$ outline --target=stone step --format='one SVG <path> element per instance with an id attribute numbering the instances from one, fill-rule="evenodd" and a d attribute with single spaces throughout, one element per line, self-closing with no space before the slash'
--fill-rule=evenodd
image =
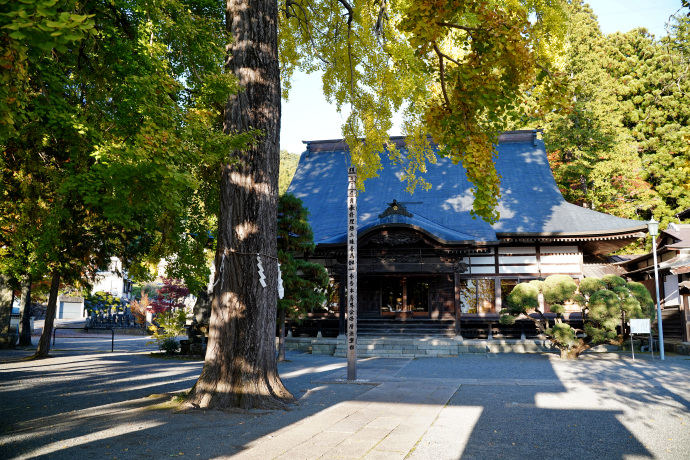
<path id="1" fill-rule="evenodd" d="M 420 357 L 443 356 L 457 356 L 461 354 L 472 353 L 525 353 L 558 352 L 547 340 L 503 340 L 499 339 L 487 340 L 457 340 L 449 338 L 396 338 L 392 337 L 378 338 L 359 337 L 357 347 L 358 357 Z M 334 352 L 334 357 L 347 357 L 347 346 L 344 341 L 339 340 Z"/>

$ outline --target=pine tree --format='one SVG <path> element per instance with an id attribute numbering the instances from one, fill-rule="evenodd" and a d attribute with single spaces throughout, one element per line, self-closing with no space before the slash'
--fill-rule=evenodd
<path id="1" fill-rule="evenodd" d="M 314 250 L 313 234 L 307 219 L 309 214 L 300 199 L 291 194 L 286 193 L 279 198 L 278 207 L 278 256 L 284 288 L 284 297 L 278 300 L 278 308 L 280 335 L 279 360 L 284 360 L 284 346 L 285 324 L 286 317 L 299 321 L 306 316 L 307 312 L 323 307 L 326 301 L 325 291 L 329 281 L 326 270 L 319 264 L 310 262 L 305 258 Z"/>

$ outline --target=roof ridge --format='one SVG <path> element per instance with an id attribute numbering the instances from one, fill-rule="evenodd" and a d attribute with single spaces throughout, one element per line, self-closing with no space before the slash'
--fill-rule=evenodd
<path id="1" fill-rule="evenodd" d="M 316 152 L 325 152 L 346 151 L 350 148 L 343 138 L 338 139 L 330 139 L 302 141 L 306 146 L 306 150 L 311 153 Z M 537 133 L 543 132 L 543 129 L 537 128 L 538 129 L 516 130 L 505 131 L 499 134 L 499 138 L 498 143 L 519 142 L 532 141 L 536 146 Z M 393 142 L 396 148 L 401 148 L 406 146 L 406 136 L 399 135 L 397 136 L 389 136 L 389 141 Z M 427 139 L 431 141 L 433 148 L 439 144 L 433 140 L 432 135 L 427 135 Z"/>

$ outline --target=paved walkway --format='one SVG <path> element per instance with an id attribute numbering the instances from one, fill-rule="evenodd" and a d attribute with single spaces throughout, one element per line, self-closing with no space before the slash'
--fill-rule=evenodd
<path id="1" fill-rule="evenodd" d="M 95 458 L 128 459 L 178 457 L 260 459 L 278 458 L 293 459 L 584 459 L 690 459 L 690 357 L 669 355 L 664 362 L 645 354 L 632 361 L 629 355 L 599 354 L 586 356 L 577 361 L 564 361 L 554 355 L 470 355 L 453 358 L 401 359 L 367 359 L 358 361 L 358 383 L 346 382 L 346 359 L 289 352 L 287 362 L 278 365 L 284 383 L 300 402 L 291 411 L 178 411 L 162 408 L 172 393 L 190 389 L 202 368 L 201 361 L 152 358 L 124 336 L 116 336 L 116 353 L 103 350 L 86 339 L 61 348 L 59 337 L 52 359 L 30 362 L 20 360 L 31 351 L 0 351 L 0 458 Z"/>

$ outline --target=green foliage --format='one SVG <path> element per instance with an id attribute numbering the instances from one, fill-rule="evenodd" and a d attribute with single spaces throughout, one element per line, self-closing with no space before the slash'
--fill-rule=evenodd
<path id="1" fill-rule="evenodd" d="M 539 305 L 538 299 L 539 291 L 537 287 L 530 283 L 519 283 L 511 292 L 507 298 L 507 309 L 511 315 L 527 314 L 537 309 Z"/>
<path id="2" fill-rule="evenodd" d="M 534 279 L 536 280 L 530 280 L 528 283 L 533 286 L 540 292 L 542 292 L 544 284 L 544 280 Z"/>
<path id="3" fill-rule="evenodd" d="M 134 283 L 132 287 L 131 296 L 135 298 L 140 298 L 144 295 L 147 295 L 148 298 L 152 298 L 156 296 L 159 286 L 153 283 Z"/>
<path id="4" fill-rule="evenodd" d="M 291 153 L 286 150 L 280 150 L 280 167 L 278 183 L 279 187 L 279 194 L 281 195 L 286 192 L 291 182 L 296 170 L 301 155 Z"/>
<path id="5" fill-rule="evenodd" d="M 570 325 L 563 323 L 556 323 L 550 328 L 546 329 L 546 333 L 550 338 L 551 341 L 560 349 L 569 349 L 578 343 L 578 340 L 576 336 L 576 332 Z"/>
<path id="6" fill-rule="evenodd" d="M 16 125 L 26 122 L 28 115 L 25 110 L 29 99 L 26 93 L 29 86 L 31 77 L 29 60 L 53 49 L 63 54 L 71 46 L 94 32 L 95 22 L 92 15 L 68 11 L 76 7 L 76 2 L 72 0 L 64 0 L 60 2 L 56 0 L 0 0 L 0 101 L 0 146 L 8 137 L 17 133 Z"/>
<path id="7" fill-rule="evenodd" d="M 601 279 L 606 285 L 607 289 L 614 290 L 617 288 L 623 287 L 627 285 L 627 282 L 621 277 L 616 275 L 610 274 L 606 274 Z"/>
<path id="8" fill-rule="evenodd" d="M 159 343 L 159 349 L 167 354 L 173 354 L 178 351 L 179 351 L 180 347 L 180 343 L 173 337 L 169 337 L 162 339 Z"/>
<path id="9" fill-rule="evenodd" d="M 516 321 L 516 317 L 509 314 L 510 310 L 504 309 L 500 312 L 501 315 L 499 320 L 502 325 L 508 325 L 506 326 L 514 325 Z"/>
<path id="10" fill-rule="evenodd" d="M 531 282 L 518 284 L 507 297 L 507 308 L 501 311 L 501 324 L 513 324 L 518 316 L 532 313 L 530 317 L 541 331 L 548 336 L 552 343 L 561 350 L 561 356 L 572 357 L 594 344 L 605 343 L 618 343 L 621 339 L 616 328 L 624 319 L 654 317 L 654 307 L 650 294 L 641 283 L 627 282 L 619 276 L 607 275 L 602 278 L 585 278 L 580 281 L 579 288 L 572 278 L 564 275 L 550 275 L 541 285 L 545 301 L 551 303 L 551 313 L 557 314 L 553 326 L 549 327 L 549 321 L 538 309 L 538 287 Z M 562 322 L 561 316 L 567 311 L 562 303 L 573 301 L 580 309 L 584 322 L 584 331 L 577 331 L 568 324 Z"/>
<path id="11" fill-rule="evenodd" d="M 0 17 L 1 77 L 0 94 L 0 173 L 3 185 L 0 203 L 0 270 L 17 277 L 28 269 L 37 278 L 56 268 L 66 282 L 88 282 L 90 276 L 108 264 L 112 255 L 118 256 L 132 276 L 149 280 L 150 270 L 164 257 L 169 259 L 168 276 L 183 278 L 192 289 L 206 284 L 209 275 L 207 249 L 212 245 L 218 211 L 218 179 L 221 162 L 228 162 L 228 152 L 255 141 L 256 131 L 228 135 L 222 132 L 222 113 L 227 96 L 238 89 L 234 77 L 224 73 L 225 46 L 229 39 L 224 27 L 224 3 L 217 1 L 199 3 L 170 0 L 151 3 L 93 0 L 85 1 L 23 0 L 19 2 L 3 1 L 4 10 Z"/>
<path id="12" fill-rule="evenodd" d="M 690 17 L 680 16 L 671 18 L 668 38 L 656 39 L 643 29 L 603 36 L 590 8 L 577 0 L 568 4 L 570 16 L 568 24 L 563 69 L 570 77 L 568 82 L 573 108 L 570 112 L 550 113 L 540 121 L 545 130 L 544 135 L 554 176 L 566 200 L 622 217 L 647 220 L 652 214 L 665 225 L 677 212 L 690 207 L 690 187 L 686 179 L 690 173 L 690 110 L 690 81 L 687 71 L 689 55 L 687 46 Z"/>
<path id="13" fill-rule="evenodd" d="M 552 304 L 557 304 L 571 300 L 577 290 L 577 285 L 571 277 L 566 275 L 550 275 L 544 282 L 542 289 L 545 302 Z M 551 312 L 557 313 L 554 309 L 555 305 L 551 305 Z"/>
<path id="14" fill-rule="evenodd" d="M 619 297 L 614 292 L 607 290 L 601 290 L 594 293 L 590 298 L 588 306 L 588 313 L 587 318 L 588 322 L 596 325 L 600 328 L 613 331 L 620 321 L 621 308 Z"/>
<path id="15" fill-rule="evenodd" d="M 598 291 L 606 288 L 605 283 L 601 279 L 594 277 L 588 277 L 581 280 L 579 286 L 579 290 L 581 294 L 589 298 L 593 294 Z"/>
<path id="16" fill-rule="evenodd" d="M 566 311 L 566 309 L 564 305 L 556 304 L 552 304 L 551 303 L 550 308 L 551 313 L 553 313 L 557 315 L 563 315 Z"/>
<path id="17" fill-rule="evenodd" d="M 155 322 L 158 324 L 153 326 L 153 337 L 160 350 L 171 353 L 179 349 L 179 343 L 175 338 L 185 333 L 186 313 L 184 309 L 170 309 L 156 315 Z"/>
<path id="18" fill-rule="evenodd" d="M 313 251 L 314 245 L 312 232 L 308 222 L 308 211 L 302 206 L 302 201 L 291 194 L 286 193 L 280 196 L 278 204 L 278 255 L 285 294 L 283 298 L 278 300 L 278 308 L 294 319 L 299 319 L 304 317 L 308 311 L 323 308 L 326 301 L 325 293 L 329 281 L 326 270 L 320 265 L 309 261 L 302 257 Z"/>
<path id="19" fill-rule="evenodd" d="M 641 316 L 632 316 L 630 317 L 649 318 L 654 321 L 656 313 L 654 302 L 650 293 L 643 284 L 636 282 L 629 282 L 627 286 L 631 294 L 637 301 L 640 304 Z"/>
<path id="20" fill-rule="evenodd" d="M 128 301 L 124 300 L 119 297 L 116 297 L 109 293 L 99 291 L 92 294 L 90 294 L 84 297 L 84 305 L 87 312 L 89 314 L 100 311 L 113 313 L 118 312 L 123 312 L 125 307 L 128 306 Z"/>
<path id="21" fill-rule="evenodd" d="M 499 133 L 506 129 L 510 120 L 562 108 L 560 76 L 553 65 L 561 48 L 565 18 L 561 2 L 523 0 L 496 2 L 492 0 L 454 1 L 425 0 L 386 2 L 340 2 L 306 0 L 301 2 L 285 2 L 280 13 L 280 45 L 281 75 L 289 91 L 291 73 L 295 67 L 305 71 L 323 70 L 323 94 L 340 108 L 347 105 L 349 114 L 342 130 L 361 180 L 376 177 L 381 165 L 380 154 L 387 150 L 390 160 L 404 168 L 401 181 L 407 181 L 408 189 L 432 187 L 422 177 L 428 164 L 437 161 L 427 135 L 431 134 L 441 146 L 440 153 L 465 167 L 474 192 L 473 214 L 491 222 L 498 218 L 496 207 L 500 180 L 494 168 L 495 144 Z M 403 111 L 407 150 L 404 154 L 388 142 L 392 113 Z M 519 104 L 529 94 L 539 94 L 533 105 Z"/>

